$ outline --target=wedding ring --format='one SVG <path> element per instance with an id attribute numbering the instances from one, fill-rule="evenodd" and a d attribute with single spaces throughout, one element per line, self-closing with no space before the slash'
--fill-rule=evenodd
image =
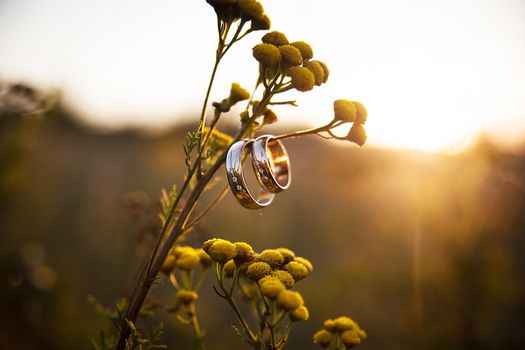
<path id="1" fill-rule="evenodd" d="M 251 146 L 252 150 L 252 164 L 257 177 L 261 183 L 265 186 L 267 190 L 273 193 L 277 193 L 286 189 L 291 185 L 291 171 L 289 159 L 287 152 L 281 141 L 270 135 L 263 135 L 254 140 Z"/>
<path id="2" fill-rule="evenodd" d="M 242 162 L 245 151 L 250 151 L 250 147 L 254 140 L 242 140 L 233 144 L 228 151 L 226 159 L 226 171 L 229 185 L 233 194 L 239 203 L 246 208 L 251 209 L 259 209 L 268 206 L 273 201 L 275 194 L 266 191 L 262 191 L 257 198 L 252 195 L 247 187 L 242 168 L 243 162 Z"/>

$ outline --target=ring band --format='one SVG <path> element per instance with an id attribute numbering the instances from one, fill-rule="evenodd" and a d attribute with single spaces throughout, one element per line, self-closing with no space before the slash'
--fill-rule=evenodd
<path id="1" fill-rule="evenodd" d="M 226 171 L 229 185 L 233 194 L 239 203 L 244 207 L 250 209 L 259 209 L 268 206 L 273 200 L 275 195 L 273 193 L 262 191 L 256 199 L 250 192 L 247 186 L 243 173 L 242 165 L 243 165 L 242 159 L 246 150 L 250 150 L 249 146 L 255 141 L 251 140 L 242 140 L 233 144 L 228 151 L 226 159 Z"/>
<path id="2" fill-rule="evenodd" d="M 252 150 L 252 164 L 255 172 L 260 183 L 264 185 L 269 192 L 277 193 L 286 189 L 291 185 L 291 171 L 289 158 L 286 150 L 281 141 L 270 135 L 263 135 L 254 140 L 251 146 Z"/>

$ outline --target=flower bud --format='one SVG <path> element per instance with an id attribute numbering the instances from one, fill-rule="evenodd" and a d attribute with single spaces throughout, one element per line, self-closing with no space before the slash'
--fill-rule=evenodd
<path id="1" fill-rule="evenodd" d="M 313 51 L 310 45 L 303 41 L 297 41 L 290 44 L 290 45 L 294 46 L 299 49 L 303 58 L 303 60 L 308 60 L 312 58 L 313 58 Z"/>
<path id="2" fill-rule="evenodd" d="M 341 316 L 333 320 L 335 324 L 335 328 L 339 331 L 350 330 L 359 329 L 359 326 L 350 318 L 346 316 Z"/>
<path id="3" fill-rule="evenodd" d="M 365 107 L 362 103 L 355 101 L 353 101 L 356 111 L 356 118 L 355 122 L 362 125 L 366 123 L 367 117 L 367 111 Z"/>
<path id="4" fill-rule="evenodd" d="M 340 337 L 343 343 L 347 349 L 350 349 L 361 343 L 361 340 L 357 332 L 352 330 L 347 330 L 342 333 Z"/>
<path id="5" fill-rule="evenodd" d="M 266 276 L 261 279 L 258 282 L 262 295 L 271 299 L 275 299 L 281 291 L 285 290 L 285 287 L 280 280 L 275 277 L 271 276 Z"/>
<path id="6" fill-rule="evenodd" d="M 207 254 L 209 250 L 209 249 L 214 243 L 219 241 L 223 241 L 223 239 L 217 238 L 214 238 L 207 240 L 203 243 L 202 248 Z"/>
<path id="7" fill-rule="evenodd" d="M 264 118 L 263 119 L 263 124 L 266 125 L 273 124 L 277 122 L 278 121 L 278 117 L 277 116 L 272 110 L 268 109 L 263 113 Z"/>
<path id="8" fill-rule="evenodd" d="M 250 279 L 254 281 L 258 281 L 259 280 L 265 276 L 270 274 L 271 273 L 271 269 L 270 265 L 265 262 L 254 262 L 248 266 L 247 271 L 246 269 L 246 274 Z"/>
<path id="9" fill-rule="evenodd" d="M 292 261 L 285 265 L 285 270 L 288 271 L 296 282 L 301 280 L 307 277 L 309 273 L 305 266 L 302 264 L 298 262 Z"/>
<path id="10" fill-rule="evenodd" d="M 234 262 L 234 260 L 228 260 L 224 265 L 224 271 L 225 277 L 231 278 L 233 277 L 236 266 Z"/>
<path id="11" fill-rule="evenodd" d="M 257 20 L 262 21 L 264 17 L 264 10 L 262 4 L 255 0 L 237 0 L 237 4 L 242 16 L 248 20 Z"/>
<path id="12" fill-rule="evenodd" d="M 295 257 L 294 260 L 295 262 L 299 262 L 299 263 L 303 264 L 303 267 L 304 265 L 310 274 L 313 270 L 313 264 L 307 259 L 303 257 Z"/>
<path id="13" fill-rule="evenodd" d="M 314 342 L 322 346 L 323 347 L 327 347 L 330 345 L 332 337 L 332 333 L 324 329 L 322 329 L 315 333 L 313 338 Z"/>
<path id="14" fill-rule="evenodd" d="M 293 321 L 304 321 L 308 320 L 309 316 L 309 312 L 307 308 L 303 305 L 302 305 L 290 312 L 290 319 Z"/>
<path id="15" fill-rule="evenodd" d="M 271 66 L 275 65 L 279 63 L 281 59 L 281 55 L 279 49 L 275 46 L 271 44 L 267 44 L 263 43 L 264 44 L 259 44 L 254 47 L 252 51 L 254 58 L 264 66 Z"/>
<path id="16" fill-rule="evenodd" d="M 324 79 L 324 71 L 319 63 L 315 61 L 307 61 L 304 63 L 304 67 L 311 71 L 313 73 L 315 80 L 315 85 L 319 86 L 323 83 Z"/>
<path id="17" fill-rule="evenodd" d="M 214 242 L 212 246 L 209 248 L 208 253 L 213 260 L 220 263 L 225 263 L 229 260 L 235 258 L 236 254 L 236 249 L 234 244 L 229 241 L 223 240 L 219 240 L 221 241 Z"/>
<path id="18" fill-rule="evenodd" d="M 282 62 L 290 66 L 300 66 L 303 61 L 303 57 L 302 59 L 301 52 L 297 48 L 291 45 L 283 45 L 278 47 L 279 50 L 281 55 Z"/>
<path id="19" fill-rule="evenodd" d="M 316 60 L 313 62 L 317 62 L 322 67 L 324 74 L 323 84 L 324 83 L 326 83 L 328 79 L 330 72 L 328 67 L 324 62 Z"/>
<path id="20" fill-rule="evenodd" d="M 331 331 L 335 331 L 336 329 L 336 324 L 335 320 L 331 319 L 328 319 L 324 321 L 324 326 L 327 330 Z"/>
<path id="21" fill-rule="evenodd" d="M 265 30 L 269 30 L 271 27 L 271 19 L 265 14 L 264 14 L 262 19 L 261 20 L 257 19 L 252 19 L 251 22 L 251 29 L 252 31 Z"/>
<path id="22" fill-rule="evenodd" d="M 236 254 L 235 263 L 240 264 L 248 262 L 253 261 L 256 257 L 255 253 L 253 249 L 248 243 L 242 242 L 236 242 L 234 243 L 236 250 Z"/>
<path id="23" fill-rule="evenodd" d="M 347 122 L 354 122 L 357 114 L 355 106 L 351 101 L 344 99 L 335 100 L 333 104 L 335 119 Z"/>
<path id="24" fill-rule="evenodd" d="M 281 266 L 284 262 L 284 258 L 283 256 L 278 250 L 274 249 L 266 249 L 261 252 L 258 257 L 258 260 L 261 261 L 267 262 L 269 264 L 273 267 L 277 267 Z"/>
<path id="25" fill-rule="evenodd" d="M 181 253 L 178 257 L 176 261 L 177 267 L 183 270 L 191 270 L 197 266 L 200 262 L 200 257 L 198 253 L 194 250 L 190 251 L 189 250 Z"/>
<path id="26" fill-rule="evenodd" d="M 167 274 L 171 273 L 174 269 L 176 265 L 176 261 L 175 257 L 171 254 L 169 254 L 166 258 L 161 268 L 161 271 Z"/>
<path id="27" fill-rule="evenodd" d="M 197 250 L 200 260 L 201 265 L 205 268 L 210 266 L 212 265 L 212 261 L 210 256 L 209 256 L 202 248 Z"/>
<path id="28" fill-rule="evenodd" d="M 364 128 L 361 124 L 354 123 L 350 129 L 348 134 L 346 138 L 348 140 L 355 143 L 360 146 L 363 146 L 366 141 L 367 137 L 366 132 Z"/>
<path id="29" fill-rule="evenodd" d="M 287 38 L 286 37 L 282 32 L 276 31 L 271 31 L 273 32 L 266 33 L 262 38 L 262 42 L 264 43 L 271 44 L 278 47 L 283 45 L 287 45 L 289 43 Z"/>
<path id="30" fill-rule="evenodd" d="M 291 82 L 293 87 L 299 91 L 304 92 L 308 91 L 313 89 L 315 82 L 315 78 L 312 72 L 310 72 L 307 68 L 301 67 L 292 67 L 286 72 L 291 78 Z"/>
<path id="31" fill-rule="evenodd" d="M 198 293 L 192 290 L 182 289 L 176 293 L 176 299 L 185 305 L 189 305 L 190 304 L 197 299 L 198 299 Z"/>
<path id="32" fill-rule="evenodd" d="M 283 290 L 278 294 L 277 299 L 277 304 L 283 309 L 289 311 L 293 310 L 304 304 L 304 301 L 300 293 L 293 291 L 287 290 Z"/>
<path id="33" fill-rule="evenodd" d="M 245 100 L 246 100 L 250 97 L 250 93 L 245 89 L 240 86 L 239 84 L 234 82 L 231 86 L 230 94 L 229 98 L 232 104 L 233 105 L 240 101 Z"/>
<path id="34" fill-rule="evenodd" d="M 279 279 L 282 283 L 287 289 L 291 289 L 295 285 L 295 281 L 290 273 L 286 271 L 282 270 L 276 270 L 271 273 L 271 275 Z"/>
<path id="35" fill-rule="evenodd" d="M 281 247 L 276 249 L 277 250 L 282 254 L 285 260 L 284 263 L 286 264 L 291 261 L 293 261 L 295 257 L 295 253 L 291 250 L 290 249 Z"/>

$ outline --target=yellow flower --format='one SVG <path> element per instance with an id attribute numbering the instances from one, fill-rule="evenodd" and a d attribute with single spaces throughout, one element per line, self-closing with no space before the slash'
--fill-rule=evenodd
<path id="1" fill-rule="evenodd" d="M 324 79 L 324 71 L 322 67 L 318 62 L 314 61 L 307 61 L 304 63 L 304 67 L 311 71 L 313 73 L 315 80 L 315 85 L 319 86 L 323 83 Z"/>
<path id="2" fill-rule="evenodd" d="M 313 338 L 314 342 L 322 346 L 323 347 L 328 347 L 331 341 L 332 337 L 332 333 L 324 329 L 322 329 L 315 333 Z"/>
<path id="3" fill-rule="evenodd" d="M 301 53 L 303 60 L 308 60 L 312 58 L 313 58 L 313 51 L 310 45 L 303 41 L 297 41 L 290 44 L 295 47 L 298 48 Z"/>
<path id="4" fill-rule="evenodd" d="M 283 45 L 278 47 L 278 48 L 280 52 L 282 61 L 286 64 L 290 66 L 299 66 L 303 61 L 303 57 L 302 59 L 301 52 L 297 48 L 291 45 Z"/>
<path id="5" fill-rule="evenodd" d="M 361 124 L 354 123 L 350 129 L 348 134 L 345 138 L 350 141 L 355 143 L 360 146 L 363 146 L 366 141 L 367 137 L 366 132 L 364 128 Z"/>
<path id="6" fill-rule="evenodd" d="M 303 305 L 302 305 L 290 312 L 290 319 L 293 321 L 304 321 L 308 320 L 309 316 L 309 313 L 307 308 Z"/>
<path id="7" fill-rule="evenodd" d="M 278 250 L 274 249 L 266 249 L 261 252 L 258 257 L 258 260 L 266 262 L 272 266 L 281 266 L 284 262 L 284 258 L 283 256 Z"/>
<path id="8" fill-rule="evenodd" d="M 175 257 L 171 254 L 169 254 L 166 258 L 161 268 L 161 271 L 167 274 L 171 273 L 174 269 L 176 265 L 176 261 Z"/>
<path id="9" fill-rule="evenodd" d="M 184 270 L 190 270 L 196 267 L 200 262 L 200 257 L 198 253 L 194 250 L 192 249 L 191 251 L 189 250 L 182 252 L 178 257 L 176 261 L 177 267 Z"/>
<path id="10" fill-rule="evenodd" d="M 198 249 L 197 252 L 199 256 L 201 265 L 204 267 L 208 267 L 212 265 L 212 261 L 210 256 L 201 248 L 202 249 Z"/>
<path id="11" fill-rule="evenodd" d="M 302 67 L 292 67 L 286 72 L 291 78 L 291 82 L 293 87 L 299 91 L 304 92 L 308 91 L 313 89 L 315 82 L 315 77 L 311 71 L 306 68 Z"/>
<path id="12" fill-rule="evenodd" d="M 237 0 L 237 4 L 241 13 L 243 17 L 249 20 L 257 20 L 261 21 L 264 17 L 264 10 L 262 4 L 255 0 Z"/>
<path id="13" fill-rule="evenodd" d="M 207 240 L 203 243 L 202 248 L 207 254 L 208 252 L 210 247 L 216 242 L 220 241 L 224 241 L 223 239 L 217 238 L 214 238 Z"/>
<path id="14" fill-rule="evenodd" d="M 327 330 L 334 331 L 336 330 L 336 324 L 335 320 L 331 319 L 328 319 L 324 321 L 324 326 Z"/>
<path id="15" fill-rule="evenodd" d="M 342 333 L 340 337 L 343 343 L 347 349 L 350 349 L 361 343 L 361 340 L 357 332 L 353 330 L 347 330 Z"/>
<path id="16" fill-rule="evenodd" d="M 270 44 L 262 43 L 264 44 L 259 44 L 254 47 L 252 51 L 254 58 L 264 66 L 271 66 L 275 65 L 279 63 L 281 59 L 281 55 L 279 50 L 275 45 Z"/>
<path id="17" fill-rule="evenodd" d="M 299 292 L 287 290 L 282 290 L 277 297 L 277 304 L 283 309 L 289 311 L 296 309 L 300 306 L 304 304 L 304 300 Z"/>
<path id="18" fill-rule="evenodd" d="M 198 293 L 192 290 L 182 289 L 176 293 L 176 299 L 178 300 L 185 305 L 187 305 L 198 299 Z"/>
<path id="19" fill-rule="evenodd" d="M 326 83 L 328 79 L 329 75 L 329 69 L 327 65 L 324 62 L 316 60 L 313 62 L 317 62 L 322 67 L 324 74 L 323 84 L 324 83 Z"/>
<path id="20" fill-rule="evenodd" d="M 355 122 L 359 124 L 365 124 L 367 119 L 367 111 L 365 107 L 362 103 L 355 101 L 353 101 L 356 111 L 357 114 Z"/>
<path id="21" fill-rule="evenodd" d="M 294 260 L 295 262 L 299 262 L 300 263 L 304 265 L 302 266 L 305 266 L 309 273 L 310 271 L 310 274 L 313 270 L 313 264 L 307 259 L 303 257 L 295 257 Z"/>
<path id="22" fill-rule="evenodd" d="M 306 267 L 302 264 L 298 262 L 292 261 L 285 265 L 285 270 L 289 272 L 295 281 L 299 281 L 307 277 L 309 273 Z"/>
<path id="23" fill-rule="evenodd" d="M 277 116 L 272 110 L 268 109 L 266 109 L 266 110 L 263 114 L 264 118 L 263 119 L 263 123 L 264 125 L 268 125 L 276 123 L 278 121 L 278 117 Z"/>
<path id="24" fill-rule="evenodd" d="M 271 273 L 271 269 L 270 265 L 264 262 L 255 262 L 251 264 L 250 264 L 246 271 L 246 275 L 251 279 L 254 281 L 258 281 L 259 280 L 265 276 L 270 274 Z"/>
<path id="25" fill-rule="evenodd" d="M 258 281 L 262 295 L 267 297 L 271 299 L 275 299 L 280 292 L 284 290 L 285 290 L 285 286 L 282 284 L 280 280 L 275 277 L 271 276 L 266 276 L 264 277 Z"/>
<path id="26" fill-rule="evenodd" d="M 279 279 L 287 289 L 290 289 L 294 287 L 295 281 L 291 274 L 289 272 L 282 270 L 276 270 L 271 273 L 271 275 Z"/>
<path id="27" fill-rule="evenodd" d="M 239 264 L 245 263 L 248 262 L 253 261 L 256 257 L 255 253 L 252 247 L 248 243 L 242 242 L 236 242 L 234 243 L 236 250 L 236 256 L 235 261 Z"/>
<path id="28" fill-rule="evenodd" d="M 229 260 L 235 258 L 236 254 L 236 250 L 235 246 L 232 242 L 225 240 L 221 240 L 213 243 L 209 249 L 208 253 L 213 260 L 220 263 L 225 263 Z"/>
<path id="29" fill-rule="evenodd" d="M 346 316 L 341 316 L 335 319 L 334 318 L 335 328 L 340 331 L 348 330 L 359 329 L 359 326 L 350 318 Z"/>
<path id="30" fill-rule="evenodd" d="M 354 122 L 357 116 L 357 112 L 355 106 L 353 102 L 345 99 L 338 99 L 333 102 L 334 113 L 335 115 L 335 119 L 347 122 Z"/>
<path id="31" fill-rule="evenodd" d="M 232 105 L 238 102 L 243 100 L 247 100 L 250 96 L 250 94 L 246 89 L 242 88 L 239 84 L 234 82 L 231 86 L 229 98 L 232 104 Z"/>
<path id="32" fill-rule="evenodd" d="M 252 26 L 251 24 L 251 29 L 255 31 L 260 30 L 269 30 L 271 27 L 271 19 L 265 14 L 264 14 L 262 19 L 261 20 L 257 19 L 253 19 L 251 20 Z"/>
<path id="33" fill-rule="evenodd" d="M 273 32 L 266 33 L 262 38 L 262 42 L 264 43 L 271 44 L 275 46 L 279 46 L 286 45 L 289 43 L 287 38 L 286 37 L 282 32 L 276 31 L 271 31 Z"/>
<path id="34" fill-rule="evenodd" d="M 283 255 L 285 264 L 289 262 L 294 260 L 295 256 L 295 252 L 294 252 L 291 250 L 290 249 L 281 247 L 276 249 L 277 250 Z"/>
<path id="35" fill-rule="evenodd" d="M 234 260 L 228 260 L 224 265 L 224 271 L 225 277 L 231 278 L 233 277 L 236 266 L 235 265 Z"/>

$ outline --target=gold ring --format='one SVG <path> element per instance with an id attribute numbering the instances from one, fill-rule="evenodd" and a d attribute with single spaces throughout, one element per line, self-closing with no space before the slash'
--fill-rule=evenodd
<path id="1" fill-rule="evenodd" d="M 276 139 L 271 135 L 263 135 L 254 140 L 251 146 L 252 152 L 252 164 L 257 177 L 260 183 L 265 186 L 267 190 L 273 193 L 277 193 L 286 189 L 291 185 L 291 171 L 289 158 L 286 149 L 280 140 Z"/>
<path id="2" fill-rule="evenodd" d="M 250 147 L 254 140 L 242 140 L 233 144 L 228 151 L 225 164 L 227 176 L 230 188 L 237 201 L 244 207 L 250 209 L 259 209 L 268 206 L 273 201 L 275 194 L 266 191 L 262 191 L 257 198 L 252 195 L 247 187 L 242 168 L 243 162 L 243 157 L 246 150 L 250 151 Z"/>

